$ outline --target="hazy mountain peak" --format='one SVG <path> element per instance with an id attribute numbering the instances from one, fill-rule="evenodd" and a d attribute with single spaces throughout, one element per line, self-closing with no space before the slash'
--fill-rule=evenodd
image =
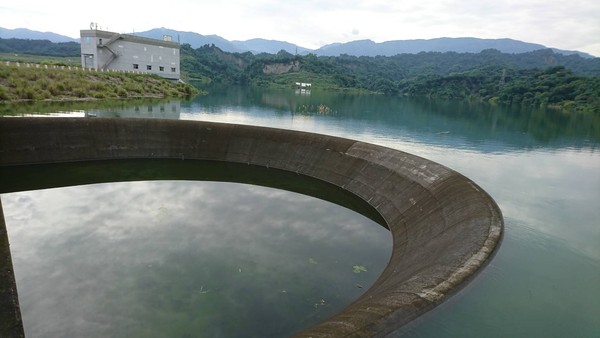
<path id="1" fill-rule="evenodd" d="M 346 54 L 354 56 L 391 56 L 404 53 L 411 54 L 423 52 L 447 52 L 478 53 L 487 49 L 495 49 L 504 53 L 522 53 L 549 48 L 540 44 L 535 44 L 507 38 L 497 39 L 485 39 L 470 37 L 453 38 L 447 37 L 428 39 L 396 40 L 377 43 L 370 40 L 361 40 L 338 44 L 333 44 L 322 47 L 315 51 L 316 55 L 331 56 L 337 56 L 342 54 Z M 555 50 L 563 54 L 577 54 L 583 57 L 593 57 L 583 52 Z"/>
<path id="2" fill-rule="evenodd" d="M 146 31 L 132 33 L 136 35 L 163 40 L 163 35 L 171 35 L 174 41 L 190 44 L 194 48 L 213 44 L 226 52 L 238 52 L 267 53 L 274 54 L 282 50 L 292 54 L 302 54 L 313 53 L 319 56 L 337 56 L 343 54 L 354 56 L 391 56 L 404 53 L 413 54 L 424 52 L 444 52 L 477 53 L 489 49 L 494 49 L 504 53 L 522 53 L 549 48 L 540 44 L 530 43 L 508 38 L 492 39 L 484 39 L 472 37 L 463 37 L 457 38 L 445 37 L 429 39 L 395 40 L 377 43 L 369 39 L 357 40 L 344 43 L 332 43 L 315 50 L 308 49 L 289 42 L 256 38 L 243 41 L 230 41 L 218 35 L 203 35 L 193 32 L 175 30 L 164 27 L 160 27 Z M 0 38 L 40 39 L 60 42 L 79 41 L 72 38 L 49 32 L 38 32 L 23 28 L 15 29 L 8 29 L 0 28 Z M 556 52 L 567 55 L 575 54 L 587 58 L 594 57 L 583 52 L 552 49 Z"/>
<path id="3" fill-rule="evenodd" d="M 282 50 L 284 50 L 292 54 L 298 53 L 303 54 L 310 52 L 311 50 L 285 41 L 273 40 L 259 38 L 249 39 L 250 40 L 240 41 L 236 40 L 231 42 L 235 44 L 238 48 L 249 51 L 253 53 L 266 53 L 275 54 Z"/>
<path id="4" fill-rule="evenodd" d="M 18 39 L 43 40 L 48 40 L 52 42 L 78 42 L 80 39 L 73 38 L 66 36 L 50 32 L 44 32 L 34 31 L 26 28 L 8 29 L 0 27 L 0 38 L 5 39 L 15 38 Z"/>

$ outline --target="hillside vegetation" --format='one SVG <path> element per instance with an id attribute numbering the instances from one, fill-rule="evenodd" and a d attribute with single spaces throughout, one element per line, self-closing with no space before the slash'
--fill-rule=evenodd
<path id="1" fill-rule="evenodd" d="M 198 86 L 225 85 L 243 85 L 294 88 L 295 82 L 310 82 L 315 90 L 328 90 L 377 93 L 389 95 L 469 100 L 501 104 L 540 107 L 554 107 L 562 110 L 600 113 L 600 58 L 584 58 L 578 55 L 565 55 L 546 49 L 526 53 L 510 54 L 491 49 L 479 53 L 433 52 L 368 57 L 344 55 L 338 56 L 294 55 L 282 50 L 276 54 L 229 53 L 209 44 L 195 49 L 184 43 L 181 47 L 181 63 L 182 77 Z M 143 77 L 137 78 L 133 75 L 97 74 L 89 73 L 69 82 L 53 80 L 60 75 L 41 76 L 33 82 L 36 75 L 24 73 L 9 80 L 6 74 L 0 77 L 0 100 L 94 97 L 172 96 L 192 89 L 184 87 L 158 85 L 159 79 L 150 80 Z M 70 64 L 79 52 L 78 43 L 63 44 L 40 40 L 0 39 L 0 51 L 9 49 L 19 53 L 34 53 L 37 57 L 21 54 L 0 54 L 0 59 L 23 61 L 37 58 L 44 63 Z"/>
<path id="2" fill-rule="evenodd" d="M 6 62 L 6 61 L 25 64 L 30 63 L 30 64 L 49 65 L 80 67 L 81 65 L 81 59 L 79 55 L 75 56 L 50 56 L 30 54 L 22 54 L 4 53 L 0 53 L 0 62 Z"/>
<path id="3" fill-rule="evenodd" d="M 1 63 L 0 68 L 0 101 L 28 101 L 51 100 L 72 100 L 143 97 L 184 97 L 196 95 L 199 91 L 190 85 L 172 82 L 153 75 L 121 73 L 103 73 L 78 70 L 54 69 L 18 67 Z"/>
<path id="4" fill-rule="evenodd" d="M 48 40 L 40 40 L 18 39 L 14 38 L 8 39 L 4 39 L 0 38 L 0 53 L 7 53 L 30 54 L 50 56 L 71 56 L 80 57 L 80 44 L 76 42 L 70 42 L 54 43 Z"/>
<path id="5" fill-rule="evenodd" d="M 295 55 L 282 51 L 276 54 L 227 53 L 212 45 L 194 49 L 185 44 L 181 46 L 182 68 L 190 78 L 199 80 L 200 84 L 233 84 L 275 87 L 280 86 L 292 88 L 296 82 L 311 82 L 314 89 L 366 91 L 391 95 L 419 96 L 423 97 L 476 100 L 499 104 L 538 106 L 550 106 L 565 110 L 600 112 L 600 59 L 585 59 L 576 55 L 567 56 L 547 50 L 518 54 L 505 54 L 491 49 L 478 53 L 437 53 L 401 54 L 390 57 L 359 57 L 344 55 L 337 57 L 318 57 L 312 54 L 304 56 Z"/>

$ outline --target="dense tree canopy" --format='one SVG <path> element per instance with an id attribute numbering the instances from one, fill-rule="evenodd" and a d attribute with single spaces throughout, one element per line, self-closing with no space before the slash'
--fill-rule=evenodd
<path id="1" fill-rule="evenodd" d="M 267 54 L 254 55 L 250 53 L 226 53 L 214 46 L 206 46 L 194 50 L 187 44 L 182 49 L 182 69 L 188 72 L 191 78 L 201 79 L 206 83 L 234 84 L 268 86 L 292 86 L 296 82 L 312 82 L 314 87 L 340 90 L 355 89 L 393 95 L 419 96 L 440 98 L 477 100 L 495 103 L 537 106 L 553 106 L 561 109 L 600 112 L 600 58 L 585 59 L 575 55 L 566 56 L 549 50 L 543 50 L 519 54 L 505 54 L 492 49 L 478 53 L 437 53 L 401 54 L 390 57 L 359 57 L 344 55 L 337 57 L 318 57 L 312 54 L 301 56 L 282 51 L 275 55 Z M 266 72 L 270 65 L 281 65 L 281 69 L 290 69 L 280 73 Z M 291 67 L 295 62 L 299 67 Z"/>
<path id="2" fill-rule="evenodd" d="M 11 39 L 4 39 L 0 38 L 0 53 L 20 53 L 50 56 L 80 56 L 80 44 L 75 42 L 54 43 L 48 40 Z"/>

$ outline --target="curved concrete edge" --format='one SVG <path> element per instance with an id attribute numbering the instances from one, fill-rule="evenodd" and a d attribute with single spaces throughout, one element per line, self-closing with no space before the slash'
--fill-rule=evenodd
<path id="1" fill-rule="evenodd" d="M 347 139 L 295 131 L 248 126 L 202 122 L 128 119 L 0 118 L 0 166 L 9 166 L 78 161 L 149 158 L 211 160 L 250 164 L 270 168 L 275 168 L 319 179 L 347 190 L 370 204 L 385 220 L 393 238 L 393 251 L 388 266 L 370 289 L 340 313 L 300 334 L 308 337 L 337 336 L 380 336 L 392 332 L 435 306 L 466 283 L 490 258 L 501 238 L 503 223 L 501 212 L 492 198 L 474 183 L 460 174 L 437 163 L 400 151 Z"/>
<path id="2" fill-rule="evenodd" d="M 2 206 L 0 200 L 0 336 L 7 337 L 24 337 L 24 332 L 18 299 L 17 289 L 12 266 L 12 261 Z"/>

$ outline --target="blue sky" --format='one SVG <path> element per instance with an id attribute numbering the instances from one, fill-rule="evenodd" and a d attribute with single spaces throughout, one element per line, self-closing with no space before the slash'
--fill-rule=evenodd
<path id="1" fill-rule="evenodd" d="M 0 4 L 0 28 L 26 28 L 42 31 L 50 31 L 73 37 L 79 37 L 79 30 L 88 28 L 91 22 L 97 22 L 104 29 L 125 33 L 160 27 L 196 32 L 205 35 L 215 34 L 230 40 L 244 40 L 254 38 L 262 38 L 287 41 L 308 48 L 317 48 L 328 43 L 367 39 L 379 42 L 392 40 L 449 37 L 511 38 L 562 49 L 580 50 L 600 57 L 600 0 L 571 0 L 567 1 L 545 0 L 465 0 L 461 1 L 447 0 L 390 1 L 376 0 L 334 0 L 328 1 L 298 0 L 229 0 L 213 1 L 173 0 L 161 3 L 149 2 L 104 0 L 91 7 L 80 1 L 56 1 L 20 0 Z"/>

